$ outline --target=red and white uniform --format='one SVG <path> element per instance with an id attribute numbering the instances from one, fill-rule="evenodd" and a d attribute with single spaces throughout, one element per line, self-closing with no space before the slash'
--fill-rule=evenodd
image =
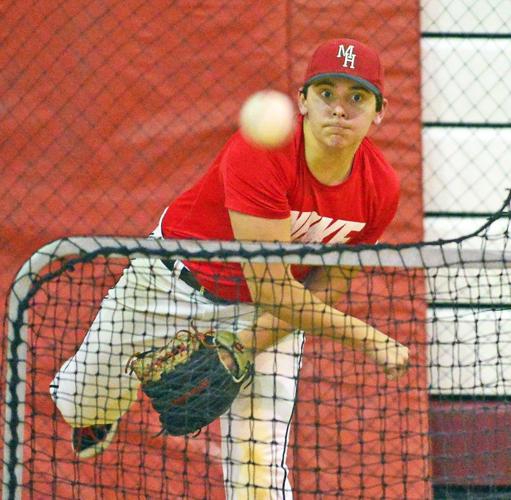
<path id="1" fill-rule="evenodd" d="M 260 217 L 273 218 L 291 218 L 293 241 L 335 243 L 373 243 L 378 239 L 396 211 L 399 190 L 396 175 L 370 140 L 364 140 L 357 153 L 349 177 L 337 186 L 324 186 L 312 176 L 305 163 L 302 129 L 300 125 L 291 144 L 277 151 L 265 152 L 248 145 L 238 133 L 233 136 L 198 183 L 170 205 L 152 237 L 183 238 L 233 240 L 233 235 L 228 214 L 229 209 Z M 51 384 L 52 397 L 66 421 L 76 427 L 115 422 L 126 412 L 137 398 L 139 382 L 134 375 L 125 372 L 125 366 L 133 354 L 162 346 L 178 331 L 189 328 L 191 319 L 199 330 L 228 329 L 236 332 L 253 328 L 261 311 L 253 305 L 239 264 L 186 262 L 197 278 L 210 292 L 234 301 L 226 305 L 214 303 L 179 279 L 182 262 L 172 272 L 157 258 L 134 259 L 116 285 L 110 290 L 77 353 L 62 366 Z M 289 434 L 304 343 L 304 332 L 296 331 L 281 340 L 276 348 L 259 353 L 255 359 L 255 373 L 252 383 L 241 391 L 228 412 L 220 418 L 222 438 L 221 449 L 226 498 L 232 500 L 251 498 L 264 491 L 267 498 L 291 500 L 293 495 L 286 460 Z M 298 279 L 304 279 L 309 269 L 297 266 L 293 271 Z"/>
<path id="2" fill-rule="evenodd" d="M 364 139 L 355 156 L 350 175 L 340 184 L 332 186 L 321 184 L 309 171 L 305 159 L 302 121 L 300 121 L 293 139 L 286 147 L 272 151 L 261 150 L 247 143 L 239 132 L 231 137 L 200 181 L 176 199 L 169 207 L 162 221 L 161 229 L 165 238 L 234 240 L 228 213 L 228 209 L 263 218 L 280 219 L 292 217 L 292 241 L 299 242 L 359 244 L 376 242 L 395 215 L 399 196 L 399 184 L 397 176 L 380 151 L 368 138 Z M 204 287 L 213 293 L 227 299 L 245 302 L 250 301 L 250 295 L 239 264 L 186 262 Z M 309 269 L 294 267 L 294 277 L 303 281 Z"/>

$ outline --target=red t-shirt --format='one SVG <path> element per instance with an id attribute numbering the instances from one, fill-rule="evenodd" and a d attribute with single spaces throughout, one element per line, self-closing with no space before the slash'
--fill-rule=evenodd
<path id="1" fill-rule="evenodd" d="M 192 188 L 181 195 L 170 205 L 162 221 L 162 230 L 164 238 L 234 240 L 228 213 L 228 209 L 263 218 L 280 219 L 292 217 L 292 241 L 299 242 L 360 244 L 376 242 L 395 215 L 399 196 L 399 182 L 396 174 L 377 147 L 368 138 L 364 139 L 356 153 L 349 177 L 340 184 L 333 186 L 322 185 L 310 172 L 305 161 L 302 123 L 300 122 L 291 144 L 277 150 L 267 151 L 256 148 L 245 141 L 239 132 L 234 134 L 219 153 L 206 173 Z M 229 300 L 250 301 L 250 295 L 239 264 L 195 262 L 186 263 L 203 286 L 212 293 Z M 295 267 L 293 273 L 296 279 L 303 280 L 311 268 Z"/>

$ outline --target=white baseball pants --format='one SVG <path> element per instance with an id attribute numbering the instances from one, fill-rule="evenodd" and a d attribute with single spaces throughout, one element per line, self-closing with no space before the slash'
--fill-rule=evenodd
<path id="1" fill-rule="evenodd" d="M 178 278 L 183 263 L 177 262 L 172 273 L 159 259 L 134 259 L 114 288 L 110 290 L 77 353 L 64 364 L 53 380 L 50 392 L 55 403 L 67 422 L 75 427 L 114 422 L 126 412 L 138 396 L 139 383 L 135 376 L 125 373 L 126 363 L 133 353 L 164 345 L 178 330 L 189 329 L 191 319 L 198 330 L 223 329 L 234 331 L 252 329 L 257 318 L 255 307 L 250 304 L 219 305 L 210 301 Z M 278 345 L 256 357 L 254 382 L 241 392 L 229 411 L 221 419 L 223 466 L 227 500 L 267 498 L 275 499 L 292 498 L 286 463 L 287 445 L 304 340 L 301 331 L 286 336 Z"/>

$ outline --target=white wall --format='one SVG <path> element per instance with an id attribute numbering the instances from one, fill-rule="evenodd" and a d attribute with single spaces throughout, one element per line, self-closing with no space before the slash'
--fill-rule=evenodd
<path id="1" fill-rule="evenodd" d="M 511 0 L 421 0 L 422 64 L 423 173 L 424 172 L 425 240 L 452 239 L 473 232 L 485 222 L 488 214 L 500 208 L 511 185 Z M 431 307 L 429 311 L 430 363 L 430 380 L 433 393 L 462 394 L 511 394 L 511 312 L 477 307 L 478 303 L 511 304 L 511 270 L 493 270 L 468 271 L 461 269 L 432 270 L 428 280 L 430 300 L 434 303 L 442 302 L 444 307 Z M 485 238 L 472 238 L 466 246 L 479 248 L 510 249 L 509 219 L 503 219 L 492 226 Z M 445 307 L 447 303 L 473 304 L 470 308 Z"/>

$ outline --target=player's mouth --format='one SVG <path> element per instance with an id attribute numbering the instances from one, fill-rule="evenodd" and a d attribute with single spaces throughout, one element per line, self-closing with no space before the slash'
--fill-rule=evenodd
<path id="1" fill-rule="evenodd" d="M 330 123 L 325 125 L 324 126 L 324 127 L 328 132 L 333 133 L 339 134 L 348 132 L 350 128 L 346 126 L 338 123 Z"/>

